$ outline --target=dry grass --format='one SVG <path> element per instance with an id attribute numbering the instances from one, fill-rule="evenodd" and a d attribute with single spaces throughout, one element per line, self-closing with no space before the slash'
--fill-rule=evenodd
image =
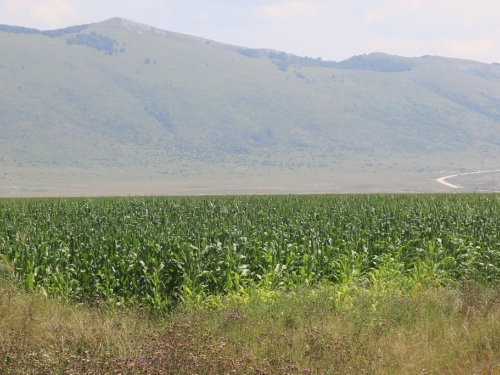
<path id="1" fill-rule="evenodd" d="M 333 288 L 328 286 L 278 294 L 271 300 L 253 297 L 246 303 L 228 302 L 226 308 L 206 309 L 183 306 L 167 317 L 156 318 L 139 311 L 117 311 L 108 307 L 76 306 L 22 292 L 3 281 L 0 287 L 0 374 L 308 374 L 500 374 L 500 291 L 467 282 L 454 289 L 426 290 L 413 297 L 375 296 L 370 290 L 357 292 L 346 308 L 334 308 L 332 302 Z"/>

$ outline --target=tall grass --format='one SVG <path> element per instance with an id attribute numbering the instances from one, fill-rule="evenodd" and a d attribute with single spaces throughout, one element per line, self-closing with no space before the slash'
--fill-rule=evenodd
<path id="1" fill-rule="evenodd" d="M 334 303 L 338 290 L 332 285 L 300 288 L 274 293 L 269 299 L 255 293 L 244 303 L 234 300 L 226 300 L 223 308 L 207 309 L 185 304 L 168 315 L 159 317 L 140 310 L 119 311 L 95 306 L 69 304 L 0 285 L 0 374 L 70 374 L 74 375 L 121 374 L 253 374 L 398 374 L 500 374 L 500 301 L 498 289 L 485 288 L 467 280 L 453 288 L 426 289 L 411 297 L 382 296 L 370 289 L 359 289 L 353 295 L 350 308 L 337 308 Z"/>

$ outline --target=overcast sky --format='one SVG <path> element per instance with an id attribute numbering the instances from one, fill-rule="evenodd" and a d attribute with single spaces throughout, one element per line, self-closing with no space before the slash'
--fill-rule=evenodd
<path id="1" fill-rule="evenodd" d="M 125 18 L 164 29 L 203 37 L 227 43 L 256 48 L 270 48 L 300 55 L 333 60 L 340 60 L 363 53 L 382 52 L 406 56 L 436 55 L 463 58 L 488 62 L 500 61 L 500 0 L 313 0 L 309 1 L 293 0 L 81 0 L 0 0 L 0 23 L 43 29 L 51 29 L 86 23 L 98 22 L 116 16 Z"/>

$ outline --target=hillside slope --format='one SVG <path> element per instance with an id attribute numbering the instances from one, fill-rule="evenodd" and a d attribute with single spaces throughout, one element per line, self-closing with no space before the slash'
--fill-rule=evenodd
<path id="1" fill-rule="evenodd" d="M 405 58 L 380 54 L 355 57 L 339 63 L 303 58 L 269 50 L 253 50 L 166 31 L 116 18 L 100 23 L 50 32 L 0 26 L 0 167 L 4 171 L 0 179 L 0 195 L 88 194 L 282 192 L 442 190 L 433 180 L 442 173 L 500 166 L 500 66 L 439 57 Z"/>

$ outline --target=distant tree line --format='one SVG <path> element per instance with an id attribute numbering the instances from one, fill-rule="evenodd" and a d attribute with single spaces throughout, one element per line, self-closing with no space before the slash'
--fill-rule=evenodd
<path id="1" fill-rule="evenodd" d="M 287 72 L 290 67 L 308 67 L 312 66 L 351 70 L 367 70 L 381 72 L 400 72 L 412 70 L 413 65 L 402 58 L 382 54 L 354 56 L 348 59 L 339 62 L 322 60 L 321 58 L 302 57 L 280 52 L 271 51 L 271 52 L 261 49 L 240 48 L 236 51 L 242 55 L 251 58 L 269 57 L 280 71 Z"/>
<path id="2" fill-rule="evenodd" d="M 42 31 L 40 30 L 23 27 L 15 26 L 4 25 L 0 25 L 0 31 L 7 32 L 5 33 L 24 34 L 42 34 Z"/>
<path id="3" fill-rule="evenodd" d="M 380 72 L 400 72 L 412 70 L 412 64 L 402 59 L 393 57 L 388 55 L 379 55 L 373 56 L 362 55 L 360 56 L 354 56 L 346 60 L 337 63 L 336 67 L 340 69 L 363 70 L 368 70 Z"/>
<path id="4" fill-rule="evenodd" d="M 77 26 L 73 26 L 61 29 L 55 30 L 43 31 L 42 34 L 51 37 L 57 37 L 62 36 L 68 34 L 78 33 L 88 28 L 91 25 L 81 25 Z"/>
<path id="5" fill-rule="evenodd" d="M 21 34 L 37 34 L 47 36 L 52 38 L 62 36 L 66 34 L 77 33 L 86 29 L 91 25 L 87 24 L 83 25 L 73 26 L 61 29 L 44 31 L 36 29 L 29 28 L 17 26 L 0 25 L 0 31 L 8 33 Z"/>
<path id="6" fill-rule="evenodd" d="M 268 56 L 278 68 L 281 71 L 286 72 L 290 66 L 314 66 L 352 70 L 368 70 L 382 72 L 395 72 L 410 71 L 412 68 L 412 64 L 402 59 L 386 55 L 378 55 L 374 56 L 368 55 L 355 56 L 341 62 L 329 61 L 324 61 L 320 58 L 301 57 L 288 54 L 281 52 L 270 51 Z"/>
<path id="7" fill-rule="evenodd" d="M 260 58 L 259 50 L 253 49 L 249 49 L 245 48 L 244 50 L 243 48 L 236 51 L 238 52 L 238 53 L 244 56 L 252 58 Z"/>
<path id="8" fill-rule="evenodd" d="M 290 66 L 326 66 L 323 64 L 319 65 L 318 62 L 322 62 L 321 60 L 317 60 L 309 57 L 301 57 L 284 53 L 285 52 L 277 52 L 271 51 L 268 55 L 269 58 L 273 60 L 274 64 L 277 65 L 278 69 L 284 72 L 286 72 Z"/>
<path id="9" fill-rule="evenodd" d="M 99 51 L 104 51 L 106 55 L 111 55 L 119 53 L 116 47 L 118 45 L 117 41 L 108 37 L 92 32 L 88 34 L 78 34 L 74 37 L 67 38 L 67 45 L 84 45 L 91 48 L 95 49 Z"/>

